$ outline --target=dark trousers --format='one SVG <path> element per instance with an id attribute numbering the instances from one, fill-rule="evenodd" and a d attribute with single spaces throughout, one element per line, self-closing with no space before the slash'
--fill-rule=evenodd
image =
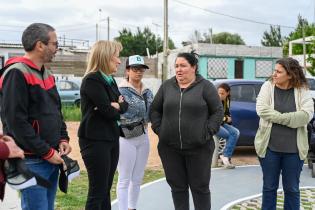
<path id="1" fill-rule="evenodd" d="M 166 179 L 171 188 L 175 210 L 189 210 L 189 193 L 188 189 L 190 188 L 192 194 L 195 210 L 211 210 L 211 199 L 209 186 L 211 173 L 211 162 L 214 149 L 214 141 L 208 141 L 207 143 L 197 148 L 185 150 L 176 149 L 163 144 L 158 144 L 158 151 L 164 168 Z"/>
<path id="2" fill-rule="evenodd" d="M 110 191 L 113 181 L 114 174 L 118 163 L 119 151 L 119 141 L 92 141 L 84 139 L 80 139 L 79 143 L 83 160 L 88 173 L 89 187 L 87 200 L 85 208 L 87 210 L 110 210 L 111 206 Z"/>
<path id="3" fill-rule="evenodd" d="M 299 188 L 300 176 L 302 169 L 304 160 L 300 160 L 298 153 L 289 153 L 275 152 L 268 149 L 266 153 L 265 158 L 259 158 L 262 169 L 263 175 L 263 185 L 262 206 L 261 210 L 276 210 L 277 196 L 277 190 L 279 185 L 279 181 L 280 173 L 282 176 L 282 182 L 284 194 L 284 210 L 295 210 L 300 209 L 300 193 Z"/>

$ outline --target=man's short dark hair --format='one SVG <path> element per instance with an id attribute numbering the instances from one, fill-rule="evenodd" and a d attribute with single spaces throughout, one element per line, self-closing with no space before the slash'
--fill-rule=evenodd
<path id="1" fill-rule="evenodd" d="M 40 41 L 47 45 L 49 41 L 49 32 L 54 31 L 56 30 L 51 26 L 47 24 L 41 23 L 34 23 L 30 25 L 24 30 L 22 37 L 22 42 L 24 49 L 24 50 L 28 52 L 33 50 L 34 49 L 37 42 L 38 41 Z"/>

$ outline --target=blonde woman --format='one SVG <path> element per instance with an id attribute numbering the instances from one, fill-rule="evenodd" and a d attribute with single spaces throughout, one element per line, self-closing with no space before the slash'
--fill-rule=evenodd
<path id="1" fill-rule="evenodd" d="M 120 94 L 116 83 L 112 75 L 117 72 L 117 68 L 120 63 L 119 54 L 122 49 L 121 44 L 117 42 L 105 41 L 98 41 L 93 46 L 89 55 L 86 73 L 83 79 L 80 92 L 81 96 L 81 106 L 82 118 L 78 132 L 80 149 L 82 157 L 88 173 L 89 185 L 88 196 L 85 209 L 102 210 L 111 210 L 110 190 L 112 185 L 114 174 L 117 166 L 119 154 L 119 143 L 120 129 L 119 125 L 120 115 L 127 110 L 128 105 Z"/>

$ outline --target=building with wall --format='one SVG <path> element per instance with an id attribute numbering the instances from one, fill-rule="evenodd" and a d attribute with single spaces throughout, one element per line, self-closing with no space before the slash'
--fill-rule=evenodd
<path id="1" fill-rule="evenodd" d="M 89 50 L 88 48 L 78 48 L 63 46 L 61 46 L 52 62 L 45 64 L 45 67 L 50 70 L 57 75 L 72 75 L 80 77 L 84 75 L 86 68 L 87 61 L 87 57 Z M 5 61 L 6 61 L 10 58 L 18 56 L 23 56 L 25 53 L 22 45 L 18 44 L 0 43 L 0 70 L 4 65 Z M 145 73 L 144 77 L 153 78 L 157 77 L 157 58 L 144 58 L 146 64 L 149 66 L 150 70 Z M 125 69 L 126 57 L 121 57 L 121 65 L 119 65 L 118 70 L 116 74 L 117 77 L 124 77 Z"/>
<path id="2" fill-rule="evenodd" d="M 0 68 L 2 68 L 3 67 L 5 62 L 8 58 L 13 57 L 24 55 L 24 50 L 22 44 L 14 44 L 4 43 L 0 43 Z"/>
<path id="3" fill-rule="evenodd" d="M 176 57 L 179 52 L 189 52 L 194 49 L 199 56 L 199 65 L 198 69 L 200 74 L 206 78 L 211 80 L 220 79 L 231 79 L 235 78 L 244 79 L 264 79 L 268 77 L 272 74 L 276 60 L 283 56 L 281 47 L 266 47 L 238 45 L 208 44 L 204 43 L 199 43 L 186 46 L 182 48 L 170 51 L 168 58 L 168 79 L 175 74 L 175 70 L 174 65 Z M 160 76 L 162 72 L 163 54 L 159 54 L 159 59 L 158 66 Z"/>

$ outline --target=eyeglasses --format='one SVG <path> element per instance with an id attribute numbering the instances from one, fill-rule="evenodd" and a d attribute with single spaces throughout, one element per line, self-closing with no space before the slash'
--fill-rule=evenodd
<path id="1" fill-rule="evenodd" d="M 145 72 L 145 69 L 141 67 L 131 67 L 133 68 L 129 68 L 134 72 L 138 72 L 142 73 Z"/>
<path id="2" fill-rule="evenodd" d="M 57 41 L 55 42 L 48 42 L 48 44 L 50 43 L 53 44 L 57 49 L 59 46 L 59 42 Z"/>

